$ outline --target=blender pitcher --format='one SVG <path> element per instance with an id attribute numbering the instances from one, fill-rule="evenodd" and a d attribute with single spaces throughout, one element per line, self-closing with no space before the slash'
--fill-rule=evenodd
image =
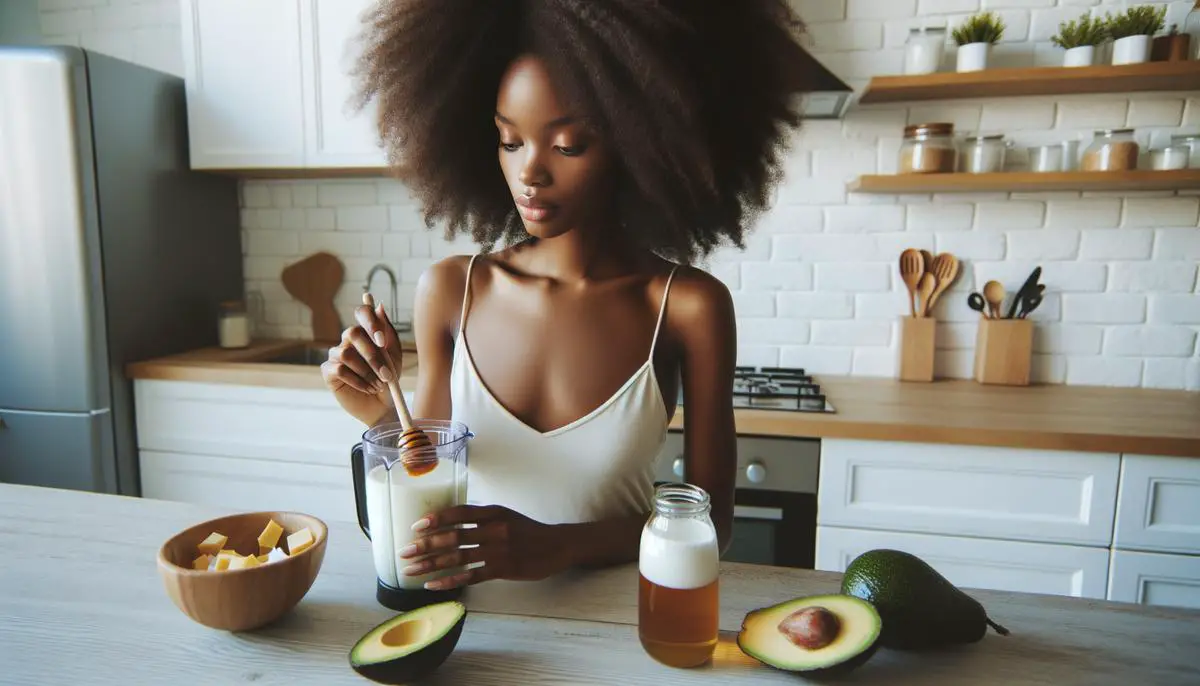
<path id="1" fill-rule="evenodd" d="M 460 573 L 462 568 L 445 570 L 418 576 L 405 576 L 402 569 L 419 560 L 399 558 L 399 552 L 419 535 L 410 528 L 422 516 L 467 503 L 467 443 L 474 435 L 460 422 L 413 418 L 413 426 L 424 431 L 432 442 L 437 461 L 433 468 L 407 469 L 401 460 L 401 451 L 396 445 L 405 428 L 398 422 L 380 424 L 366 431 L 352 451 L 351 460 L 357 515 L 360 527 L 371 542 L 377 581 L 377 600 L 386 607 L 401 611 L 460 596 L 462 590 L 432 591 L 423 588 L 424 583 L 433 579 Z"/>

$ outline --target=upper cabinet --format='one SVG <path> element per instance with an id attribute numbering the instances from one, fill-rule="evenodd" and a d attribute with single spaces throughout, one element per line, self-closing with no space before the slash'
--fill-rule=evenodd
<path id="1" fill-rule="evenodd" d="M 387 162 L 384 152 L 376 142 L 373 105 L 358 112 L 349 106 L 353 87 L 351 72 L 360 47 L 356 40 L 362 15 L 374 0 L 257 0 L 251 4 L 240 0 L 181 0 L 181 25 L 188 109 L 192 168 L 231 170 L 291 170 L 341 168 L 383 168 Z"/>

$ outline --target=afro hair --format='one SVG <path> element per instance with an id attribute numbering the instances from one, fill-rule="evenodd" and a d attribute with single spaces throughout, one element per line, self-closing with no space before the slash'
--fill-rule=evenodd
<path id="1" fill-rule="evenodd" d="M 741 248 L 746 227 L 769 205 L 791 129 L 800 126 L 800 98 L 813 87 L 812 62 L 798 42 L 803 27 L 785 0 L 381 0 L 363 19 L 364 50 L 356 66 L 356 106 L 376 102 L 379 139 L 387 153 L 391 173 L 407 185 L 422 209 L 427 226 L 443 220 L 448 240 L 464 232 L 486 248 L 527 238 L 497 159 L 498 134 L 493 120 L 499 85 L 510 62 L 528 52 L 543 58 L 564 101 L 586 116 L 617 152 L 616 215 L 622 237 L 668 259 L 687 264 L 727 242 Z"/>

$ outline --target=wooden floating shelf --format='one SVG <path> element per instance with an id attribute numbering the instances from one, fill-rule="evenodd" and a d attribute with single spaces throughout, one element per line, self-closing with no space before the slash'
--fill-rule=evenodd
<path id="1" fill-rule="evenodd" d="M 861 176 L 847 185 L 849 192 L 871 194 L 903 194 L 995 192 L 1094 191 L 1134 191 L 1200 189 L 1200 169 L 1164 171 L 1076 172 L 1037 173 L 1033 172 L 1008 172 L 983 174 L 957 173 L 876 175 Z"/>
<path id="2" fill-rule="evenodd" d="M 915 76 L 883 76 L 873 78 L 859 100 L 860 104 L 871 104 L 954 99 L 1160 91 L 1200 91 L 1200 60 L 1170 62 L 1152 62 L 1132 65 L 1077 67 L 995 68 L 966 73 L 946 72 Z"/>
<path id="3" fill-rule="evenodd" d="M 209 168 L 197 169 L 193 171 L 223 176 L 229 176 L 241 179 L 268 180 L 294 180 L 348 178 L 353 179 L 360 178 L 375 179 L 390 177 L 390 170 L 386 167 L 318 167 L 306 168 L 272 167 L 270 168 L 247 168 L 221 169 Z"/>

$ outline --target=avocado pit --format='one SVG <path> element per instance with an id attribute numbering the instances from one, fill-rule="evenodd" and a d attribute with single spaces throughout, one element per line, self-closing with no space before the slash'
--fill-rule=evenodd
<path id="1" fill-rule="evenodd" d="M 799 610 L 789 615 L 779 623 L 778 628 L 794 645 L 811 650 L 815 650 L 826 647 L 836 639 L 841 629 L 841 623 L 837 615 L 824 607 L 815 606 Z"/>

